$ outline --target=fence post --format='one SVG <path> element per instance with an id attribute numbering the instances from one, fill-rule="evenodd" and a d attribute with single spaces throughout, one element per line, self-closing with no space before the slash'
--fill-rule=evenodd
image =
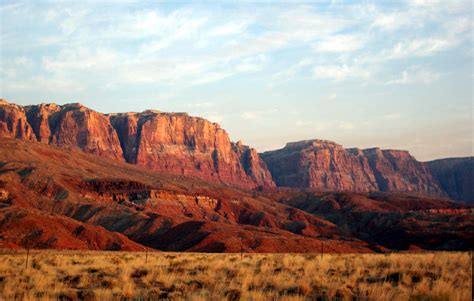
<path id="1" fill-rule="evenodd" d="M 322 239 L 321 241 L 321 260 L 323 258 L 324 252 L 324 243 Z"/>
<path id="2" fill-rule="evenodd" d="M 243 256 L 243 239 L 244 238 L 240 237 L 241 241 L 241 247 L 240 251 L 241 255 L 241 262 L 242 264 Z"/>
<path id="3" fill-rule="evenodd" d="M 28 269 L 29 254 L 29 251 L 30 249 L 28 245 L 27 250 L 26 259 L 25 268 L 26 272 Z"/>

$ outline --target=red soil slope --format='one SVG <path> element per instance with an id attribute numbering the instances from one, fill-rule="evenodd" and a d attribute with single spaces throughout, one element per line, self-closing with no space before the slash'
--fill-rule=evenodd
<path id="1" fill-rule="evenodd" d="M 15 248 L 58 249 L 95 250 L 105 250 L 142 251 L 146 248 L 141 245 L 130 240 L 121 234 L 108 231 L 99 226 L 87 225 L 67 217 L 32 209 L 11 207 L 0 209 L 0 248 Z"/>
<path id="2" fill-rule="evenodd" d="M 245 190 L 186 177 L 160 173 L 134 165 L 85 153 L 77 150 L 21 140 L 0 139 L 0 180 L 1 234 L 5 246 L 24 246 L 23 239 L 32 235 L 37 238 L 35 247 L 119 249 L 148 247 L 168 251 L 234 252 L 242 250 L 246 252 L 320 252 L 322 245 L 329 252 L 369 252 L 389 249 L 467 249 L 473 246 L 473 213 L 469 208 L 449 201 L 396 194 L 319 193 L 307 191 L 274 189 L 263 192 Z M 49 223 L 55 227 L 55 239 L 48 228 Z M 81 226 L 85 228 L 82 236 L 77 236 L 77 229 Z"/>
<path id="3" fill-rule="evenodd" d="M 8 195 L 1 203 L 5 210 L 40 210 L 55 217 L 65 216 L 88 225 L 101 226 L 110 231 L 120 232 L 135 242 L 162 250 L 229 251 L 238 251 L 242 247 L 248 252 L 300 252 L 319 251 L 322 239 L 333 252 L 372 252 L 366 243 L 346 235 L 332 223 L 305 212 L 279 203 L 258 193 L 177 176 L 161 174 L 131 165 L 72 150 L 18 140 L 2 139 L 0 143 L 0 177 L 1 185 Z M 10 221 L 6 218 L 3 237 L 12 237 Z M 29 229 L 23 229 L 27 235 Z M 100 248 L 107 248 L 105 243 Z"/>

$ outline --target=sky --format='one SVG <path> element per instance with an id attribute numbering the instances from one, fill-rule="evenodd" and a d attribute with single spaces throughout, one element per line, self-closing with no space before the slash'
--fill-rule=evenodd
<path id="1" fill-rule="evenodd" d="M 153 109 L 172 112 L 185 112 L 217 122 L 228 132 L 233 141 L 241 140 L 261 152 L 283 147 L 287 142 L 318 138 L 335 141 L 346 147 L 377 147 L 408 150 L 419 160 L 473 155 L 473 2 L 468 0 L 331 1 L 226 1 L 168 2 L 146 1 L 14 1 L 0 0 L 0 97 L 17 104 L 58 103 L 78 102 L 103 113 Z"/>

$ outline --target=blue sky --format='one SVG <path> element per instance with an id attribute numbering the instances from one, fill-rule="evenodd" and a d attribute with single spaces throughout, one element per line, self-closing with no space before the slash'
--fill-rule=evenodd
<path id="1" fill-rule="evenodd" d="M 362 1 L 246 2 L 183 2 L 63 1 L 0 2 L 0 97 L 19 104 L 80 102 L 100 112 L 141 111 L 149 108 L 167 111 L 184 111 L 220 123 L 229 133 L 234 141 L 240 140 L 262 151 L 279 148 L 287 142 L 315 138 L 333 140 L 347 146 L 408 149 L 418 160 L 473 155 L 473 44 L 472 1 L 401 0 L 397 1 Z"/>

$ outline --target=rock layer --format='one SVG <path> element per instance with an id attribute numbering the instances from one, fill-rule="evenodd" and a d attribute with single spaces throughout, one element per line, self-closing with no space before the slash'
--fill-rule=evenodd
<path id="1" fill-rule="evenodd" d="M 330 141 L 320 140 L 309 140 L 293 143 L 289 143 L 282 149 L 274 151 L 266 152 L 261 155 L 270 170 L 277 185 L 283 186 L 313 188 L 321 190 L 366 192 L 373 191 L 390 191 L 409 192 L 443 196 L 443 192 L 424 164 L 417 161 L 406 151 L 390 150 L 383 150 L 376 148 L 362 150 L 357 148 L 345 149 L 340 145 Z"/>
<path id="2" fill-rule="evenodd" d="M 123 156 L 118 137 L 108 118 L 102 114 L 94 111 L 77 103 L 60 106 L 53 104 L 43 104 L 25 107 L 26 114 L 38 141 L 63 146 L 70 146 L 77 147 L 86 152 L 117 160 L 123 160 Z"/>
<path id="3" fill-rule="evenodd" d="M 24 108 L 13 104 L 10 104 L 4 100 L 0 100 L 0 137 L 11 138 L 16 138 L 33 141 L 36 141 L 36 138 L 34 134 L 33 130 L 27 120 Z"/>
<path id="4" fill-rule="evenodd" d="M 426 163 L 434 177 L 436 178 L 451 199 L 474 203 L 474 157 L 468 157 L 464 158 L 455 158 L 443 159 L 432 161 Z"/>
<path id="5" fill-rule="evenodd" d="M 258 186 L 265 186 L 270 187 L 274 186 L 271 176 L 264 163 L 260 159 L 256 151 L 239 143 L 232 143 L 227 133 L 218 124 L 210 122 L 202 118 L 192 117 L 185 113 L 164 113 L 156 111 L 147 111 L 140 113 L 111 114 L 110 119 L 120 138 L 120 142 L 127 162 L 136 164 L 160 171 L 198 177 L 206 180 L 217 181 L 233 185 L 250 188 L 254 188 Z"/>
<path id="6" fill-rule="evenodd" d="M 255 150 L 238 143 L 232 143 L 227 133 L 219 125 L 200 118 L 190 116 L 185 113 L 165 113 L 150 110 L 140 113 L 102 114 L 76 103 L 59 106 L 55 104 L 43 104 L 23 107 L 1 100 L 0 105 L 0 137 L 17 138 L 62 146 L 68 146 L 78 148 L 88 153 L 143 166 L 157 171 L 189 176 L 246 188 L 271 187 L 275 185 L 267 168 Z"/>

